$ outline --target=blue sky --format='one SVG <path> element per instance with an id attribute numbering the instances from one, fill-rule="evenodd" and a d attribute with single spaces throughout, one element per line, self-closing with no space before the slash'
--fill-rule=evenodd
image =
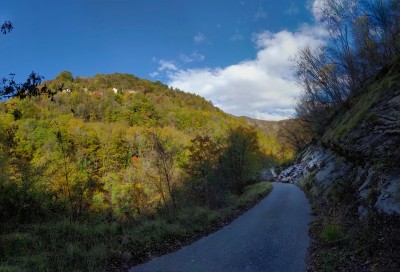
<path id="1" fill-rule="evenodd" d="M 93 76 L 98 73 L 128 73 L 152 80 L 158 80 L 183 90 L 201 95 L 228 113 L 266 119 L 281 119 L 293 112 L 293 103 L 300 90 L 294 83 L 292 71 L 288 58 L 300 47 L 309 44 L 316 45 L 321 42 L 321 32 L 315 22 L 313 11 L 314 0 L 150 0 L 144 1 L 123 0 L 3 0 L 1 4 L 0 21 L 11 20 L 15 27 L 11 33 L 0 37 L 0 47 L 2 54 L 2 64 L 0 68 L 0 77 L 15 72 L 17 80 L 23 81 L 32 70 L 50 80 L 63 70 L 71 71 L 74 76 Z"/>

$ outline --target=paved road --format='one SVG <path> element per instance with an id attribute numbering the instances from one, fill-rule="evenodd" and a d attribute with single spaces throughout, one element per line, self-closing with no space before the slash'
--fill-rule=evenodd
<path id="1" fill-rule="evenodd" d="M 239 271 L 288 272 L 293 271 L 298 272 L 305 271 L 305 255 L 309 245 L 308 230 L 308 224 L 311 219 L 309 204 L 303 192 L 297 187 L 291 184 L 273 183 L 273 190 L 269 195 L 253 208 L 222 229 L 196 242 L 173 253 L 154 259 L 147 263 L 131 268 L 130 272 L 166 271 L 170 272 L 187 271 L 193 272 L 202 271 L 230 272 Z"/>

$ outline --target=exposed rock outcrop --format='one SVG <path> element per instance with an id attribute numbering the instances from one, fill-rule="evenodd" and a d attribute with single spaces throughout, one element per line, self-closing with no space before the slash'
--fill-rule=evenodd
<path id="1" fill-rule="evenodd" d="M 304 151 L 297 163 L 284 170 L 275 180 L 279 181 L 305 185 L 312 192 L 316 193 L 321 199 L 331 197 L 332 190 L 345 195 L 348 190 L 353 190 L 357 197 L 353 200 L 358 206 L 358 213 L 361 218 L 367 218 L 371 210 L 376 210 L 383 213 L 400 215 L 400 89 L 387 89 L 376 103 L 371 106 L 362 122 L 352 129 L 344 136 L 333 138 L 323 138 L 320 142 L 309 147 Z"/>

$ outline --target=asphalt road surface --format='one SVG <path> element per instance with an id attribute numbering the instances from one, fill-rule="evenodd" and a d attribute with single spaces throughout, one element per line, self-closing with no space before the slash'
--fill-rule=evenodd
<path id="1" fill-rule="evenodd" d="M 296 186 L 291 184 L 273 183 L 273 191 L 257 205 L 220 230 L 198 241 L 175 252 L 154 259 L 147 263 L 133 267 L 128 271 L 133 272 L 151 272 L 155 271 L 170 272 L 192 272 L 203 271 L 207 272 L 214 271 L 218 272 L 251 271 L 259 271 L 268 272 L 272 271 L 287 272 L 293 271 L 298 272 L 305 271 L 305 260 L 306 252 L 310 242 L 307 234 L 308 230 L 308 224 L 311 219 L 309 204 L 303 192 Z"/>

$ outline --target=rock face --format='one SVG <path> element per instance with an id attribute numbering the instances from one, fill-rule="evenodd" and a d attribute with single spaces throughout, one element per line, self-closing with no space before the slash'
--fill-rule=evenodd
<path id="1" fill-rule="evenodd" d="M 375 204 L 375 208 L 376 208 L 386 213 L 390 214 L 397 213 L 395 214 L 400 214 L 400 176 L 399 176 L 395 178 L 386 182 L 386 183 L 381 186 L 380 194 L 376 203 Z"/>
<path id="2" fill-rule="evenodd" d="M 400 215 L 400 89 L 386 91 L 377 103 L 369 108 L 369 114 L 362 122 L 343 137 L 333 140 L 324 140 L 307 148 L 303 153 L 297 163 L 282 171 L 276 179 L 277 181 L 305 185 L 309 186 L 310 190 L 318 191 L 321 197 L 327 197 L 333 190 L 346 194 L 351 188 L 355 193 L 352 198 L 358 206 L 358 213 L 361 218 L 367 218 L 370 211 L 375 210 L 387 214 L 395 214 Z"/>
<path id="3" fill-rule="evenodd" d="M 274 168 L 270 168 L 268 169 L 267 169 L 261 172 L 260 179 L 266 181 L 270 181 L 277 177 L 276 173 Z"/>

